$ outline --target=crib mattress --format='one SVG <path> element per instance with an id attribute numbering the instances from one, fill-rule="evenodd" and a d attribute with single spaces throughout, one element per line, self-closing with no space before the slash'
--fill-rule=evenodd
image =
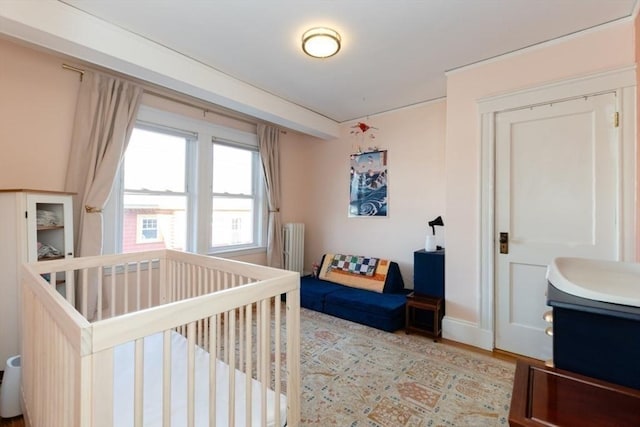
<path id="1" fill-rule="evenodd" d="M 163 335 L 160 333 L 144 338 L 144 389 L 143 418 L 145 427 L 162 427 L 162 347 Z M 134 363 L 135 345 L 131 342 L 114 348 L 114 425 L 120 427 L 134 427 Z M 172 414 L 171 426 L 176 427 L 187 426 L 187 342 L 185 337 L 172 331 L 172 359 L 171 392 Z M 195 358 L 195 426 L 209 427 L 209 353 L 197 346 Z M 216 426 L 229 426 L 228 396 L 229 382 L 229 366 L 218 359 L 216 367 Z M 246 378 L 243 372 L 235 370 L 235 425 L 245 426 L 245 384 Z M 252 378 L 252 426 L 261 426 L 261 383 Z M 268 409 L 267 414 L 267 426 L 275 426 L 274 400 L 276 394 L 269 388 L 267 394 Z M 281 426 L 286 425 L 286 396 L 282 394 L 279 397 Z"/>

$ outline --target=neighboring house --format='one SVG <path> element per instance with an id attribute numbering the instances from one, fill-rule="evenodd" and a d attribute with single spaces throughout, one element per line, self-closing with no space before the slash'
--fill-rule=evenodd
<path id="1" fill-rule="evenodd" d="M 184 221 L 184 211 L 178 211 L 154 208 L 129 208 L 124 209 L 123 222 L 123 239 L 122 244 L 123 252 L 135 252 L 158 249 L 171 248 L 178 250 L 183 250 L 185 238 L 184 233 L 179 231 L 184 230 L 184 226 L 176 226 L 177 222 Z"/>

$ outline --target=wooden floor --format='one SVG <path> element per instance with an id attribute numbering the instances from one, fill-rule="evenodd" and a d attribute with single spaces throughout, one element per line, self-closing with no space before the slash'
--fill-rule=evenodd
<path id="1" fill-rule="evenodd" d="M 0 418 L 0 426 L 5 427 L 24 427 L 25 425 L 22 415 L 18 417 L 8 418 Z"/>

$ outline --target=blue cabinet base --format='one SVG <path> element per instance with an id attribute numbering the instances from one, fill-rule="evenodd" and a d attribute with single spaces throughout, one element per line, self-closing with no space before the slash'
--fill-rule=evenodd
<path id="1" fill-rule="evenodd" d="M 640 309 L 632 307 L 593 301 L 569 295 L 550 285 L 548 292 L 549 303 L 553 308 L 553 358 L 555 367 L 580 374 L 640 390 Z"/>

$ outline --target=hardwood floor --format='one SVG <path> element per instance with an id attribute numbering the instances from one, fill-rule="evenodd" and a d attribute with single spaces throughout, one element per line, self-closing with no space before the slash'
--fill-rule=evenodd
<path id="1" fill-rule="evenodd" d="M 440 341 L 446 344 L 461 348 L 481 354 L 493 357 L 494 358 L 512 362 L 515 363 L 519 360 L 522 360 L 528 363 L 536 363 L 545 362 L 535 359 L 529 358 L 525 356 L 519 355 L 505 351 L 497 349 L 490 351 L 481 349 L 465 344 L 445 339 L 440 339 Z"/>
<path id="2" fill-rule="evenodd" d="M 24 427 L 25 425 L 22 415 L 18 417 L 8 418 L 0 418 L 0 426 L 3 427 Z"/>

